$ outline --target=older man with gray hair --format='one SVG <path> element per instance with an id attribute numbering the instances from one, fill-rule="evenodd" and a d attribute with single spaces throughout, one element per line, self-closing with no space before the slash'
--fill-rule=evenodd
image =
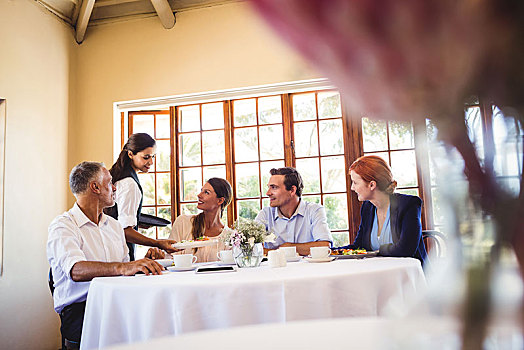
<path id="1" fill-rule="evenodd" d="M 56 217 L 50 225 L 47 246 L 47 255 L 54 279 L 54 307 L 61 319 L 61 331 L 64 338 L 79 344 L 81 335 L 89 282 L 95 277 L 125 275 L 133 275 L 138 272 L 148 274 L 161 274 L 163 267 L 153 260 L 145 258 L 137 261 L 129 262 L 128 250 L 123 229 L 118 221 L 104 214 L 103 209 L 114 205 L 114 193 L 116 189 L 112 183 L 112 177 L 102 163 L 92 162 L 82 162 L 72 169 L 69 180 L 70 188 L 76 199 L 74 206 L 68 211 Z"/>

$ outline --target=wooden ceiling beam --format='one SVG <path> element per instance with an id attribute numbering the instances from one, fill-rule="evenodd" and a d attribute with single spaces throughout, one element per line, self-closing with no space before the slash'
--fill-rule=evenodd
<path id="1" fill-rule="evenodd" d="M 83 0 L 80 9 L 76 25 L 76 40 L 78 44 L 82 43 L 84 39 L 86 31 L 93 8 L 95 0 Z"/>
<path id="2" fill-rule="evenodd" d="M 157 13 L 164 28 L 166 29 L 170 29 L 174 26 L 175 22 L 175 17 L 171 8 L 167 0 L 150 0 Z"/>
<path id="3" fill-rule="evenodd" d="M 101 7 L 109 6 L 118 5 L 126 3 L 139 2 L 143 0 L 97 0 L 94 7 L 96 8 Z"/>

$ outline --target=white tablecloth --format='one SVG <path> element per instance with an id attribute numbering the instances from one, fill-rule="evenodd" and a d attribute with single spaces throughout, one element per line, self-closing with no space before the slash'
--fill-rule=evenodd
<path id="1" fill-rule="evenodd" d="M 196 274 L 192 272 L 173 272 L 158 276 L 114 277 L 93 279 L 89 290 L 81 344 L 81 349 L 103 348 L 114 344 L 144 341 L 154 338 L 195 331 L 256 324 L 314 319 L 362 316 L 379 316 L 402 310 L 426 288 L 425 280 L 419 261 L 411 258 L 373 258 L 360 260 L 339 260 L 329 263 L 288 263 L 287 267 L 274 269 L 267 266 L 251 269 L 240 269 L 234 273 Z"/>

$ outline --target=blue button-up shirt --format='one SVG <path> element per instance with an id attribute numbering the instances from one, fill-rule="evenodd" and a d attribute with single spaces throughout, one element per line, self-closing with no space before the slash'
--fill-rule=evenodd
<path id="1" fill-rule="evenodd" d="M 265 225 L 266 230 L 273 232 L 277 238 L 274 243 L 269 242 L 265 244 L 266 248 L 274 249 L 286 242 L 293 243 L 304 243 L 316 241 L 328 241 L 332 244 L 332 236 L 327 224 L 327 219 L 324 207 L 318 204 L 301 200 L 295 212 L 290 218 L 286 218 L 277 207 L 265 207 L 260 211 L 255 220 Z"/>

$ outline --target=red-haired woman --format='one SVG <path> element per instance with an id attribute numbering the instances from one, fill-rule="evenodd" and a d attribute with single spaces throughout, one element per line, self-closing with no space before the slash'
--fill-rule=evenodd
<path id="1" fill-rule="evenodd" d="M 355 241 L 351 245 L 339 248 L 351 249 L 360 248 L 368 250 L 379 250 L 378 254 L 382 256 L 405 257 L 413 257 L 419 259 L 423 265 L 427 256 L 421 233 L 421 199 L 415 196 L 393 193 L 398 183 L 393 179 L 390 167 L 383 159 L 377 156 L 364 156 L 359 158 L 350 166 L 351 188 L 358 196 L 358 200 L 363 202 L 361 209 L 361 223 Z"/>

